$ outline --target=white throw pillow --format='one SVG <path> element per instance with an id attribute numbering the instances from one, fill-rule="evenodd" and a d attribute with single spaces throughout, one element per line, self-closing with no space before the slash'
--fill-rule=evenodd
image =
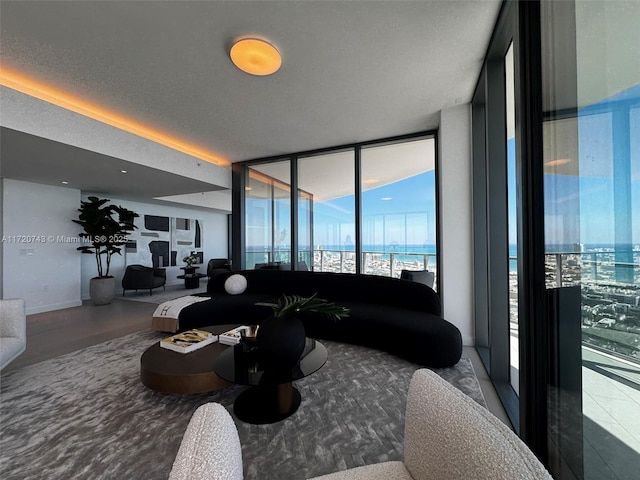
<path id="1" fill-rule="evenodd" d="M 246 278 L 242 275 L 238 274 L 233 274 L 226 279 L 224 286 L 226 292 L 231 295 L 237 295 L 242 293 L 246 290 L 247 286 L 247 282 Z"/>

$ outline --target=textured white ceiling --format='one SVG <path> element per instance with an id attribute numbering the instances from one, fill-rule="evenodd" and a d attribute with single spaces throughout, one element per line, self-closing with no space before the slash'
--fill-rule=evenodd
<path id="1" fill-rule="evenodd" d="M 500 5 L 498 0 L 456 1 L 143 1 L 1 1 L 0 20 L 3 64 L 230 159 L 237 161 L 369 140 L 437 128 L 440 109 L 469 102 Z M 254 77 L 237 70 L 227 58 L 231 39 L 247 32 L 269 37 L 283 54 L 283 67 L 271 77 Z"/>

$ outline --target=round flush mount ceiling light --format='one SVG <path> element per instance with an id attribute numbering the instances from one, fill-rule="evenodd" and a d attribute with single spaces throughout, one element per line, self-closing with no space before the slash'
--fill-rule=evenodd
<path id="1" fill-rule="evenodd" d="M 244 36 L 236 39 L 230 50 L 230 57 L 233 63 L 241 70 L 252 75 L 263 76 L 270 75 L 278 71 L 282 63 L 282 58 L 277 48 L 267 40 L 253 36 Z"/>

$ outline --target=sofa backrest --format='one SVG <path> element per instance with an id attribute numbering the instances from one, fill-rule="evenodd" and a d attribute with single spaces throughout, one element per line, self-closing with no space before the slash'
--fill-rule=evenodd
<path id="1" fill-rule="evenodd" d="M 441 315 L 441 304 L 439 296 L 429 286 L 404 280 L 373 275 L 281 270 L 245 270 L 216 275 L 209 280 L 207 291 L 211 293 L 225 293 L 224 282 L 232 274 L 242 274 L 247 280 L 247 293 L 292 294 L 307 296 L 317 293 L 317 297 L 336 302 L 345 301 L 353 301 L 396 306 L 423 311 L 436 315 Z"/>

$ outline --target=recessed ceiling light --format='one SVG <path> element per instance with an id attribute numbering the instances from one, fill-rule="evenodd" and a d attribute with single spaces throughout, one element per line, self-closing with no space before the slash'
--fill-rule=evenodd
<path id="1" fill-rule="evenodd" d="M 543 164 L 546 166 L 558 166 L 566 164 L 571 162 L 571 159 L 565 159 L 559 159 L 548 161 Z"/>
<path id="2" fill-rule="evenodd" d="M 368 179 L 364 179 L 363 182 L 365 184 L 374 184 L 379 183 L 379 179 L 375 178 L 366 178 Z"/>
<path id="3" fill-rule="evenodd" d="M 70 183 L 67 181 L 62 181 L 62 184 L 67 185 Z"/>
<path id="4" fill-rule="evenodd" d="M 392 200 L 392 197 L 381 197 L 381 200 L 385 201 L 389 201 Z"/>
<path id="5" fill-rule="evenodd" d="M 126 174 L 127 172 L 127 170 L 121 170 L 121 173 Z"/>
<path id="6" fill-rule="evenodd" d="M 253 36 L 243 36 L 236 39 L 230 51 L 230 57 L 233 63 L 241 70 L 252 75 L 261 76 L 270 75 L 278 71 L 282 63 L 282 58 L 277 48 L 267 40 Z"/>

